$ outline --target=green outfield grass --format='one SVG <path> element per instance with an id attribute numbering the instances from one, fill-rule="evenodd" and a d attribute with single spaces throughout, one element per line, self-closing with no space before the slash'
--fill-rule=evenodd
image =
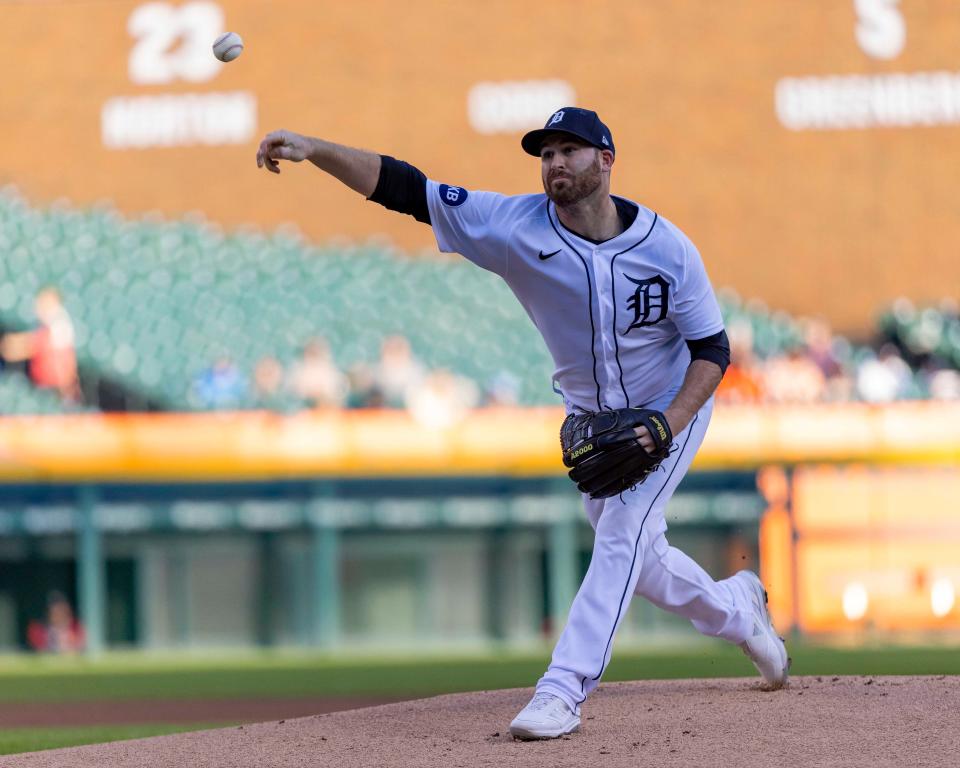
<path id="1" fill-rule="evenodd" d="M 0 658 L 0 702 L 58 702 L 111 699 L 290 697 L 320 696 L 420 697 L 451 692 L 531 686 L 542 672 L 549 658 L 547 651 L 536 653 L 480 653 L 473 655 L 436 654 L 401 657 L 366 656 L 340 657 L 286 653 L 271 653 L 225 656 L 110 654 L 97 659 L 21 657 Z M 960 653 L 953 647 L 830 648 L 793 643 L 791 647 L 794 675 L 861 675 L 960 674 Z M 618 650 L 604 680 L 755 676 L 753 668 L 737 648 L 716 641 L 675 650 Z M 0 730 L 0 754 L 135 737 L 213 726 L 125 726 L 88 728 Z"/>
<path id="2" fill-rule="evenodd" d="M 537 680 L 549 658 L 548 652 L 459 655 L 442 654 L 399 657 L 370 656 L 338 657 L 302 654 L 265 653 L 224 656 L 110 654 L 97 659 L 19 657 L 0 658 L 0 702 L 63 701 L 134 698 L 195 698 L 331 696 L 424 696 L 442 693 L 527 686 Z M 846 649 L 790 644 L 794 675 L 859 674 L 960 674 L 960 653 L 953 647 L 901 647 Z M 738 648 L 717 641 L 676 650 L 618 651 L 603 679 L 611 680 L 752 676 L 756 673 Z"/>

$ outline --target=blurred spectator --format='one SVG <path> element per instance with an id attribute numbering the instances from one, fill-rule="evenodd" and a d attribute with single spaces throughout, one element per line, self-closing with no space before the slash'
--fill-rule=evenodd
<path id="1" fill-rule="evenodd" d="M 378 386 L 373 368 L 367 363 L 360 362 L 353 365 L 348 372 L 349 392 L 347 400 L 347 408 L 385 408 L 385 401 L 382 392 Z"/>
<path id="2" fill-rule="evenodd" d="M 820 370 L 824 378 L 824 386 L 822 399 L 833 402 L 848 401 L 853 398 L 854 383 L 843 363 L 838 350 L 849 349 L 849 344 L 846 340 L 835 337 L 829 325 L 821 319 L 808 319 L 801 322 L 802 331 L 807 355 Z"/>
<path id="3" fill-rule="evenodd" d="M 823 400 L 834 402 L 853 400 L 854 382 L 846 368 L 838 351 L 849 351 L 849 344 L 846 340 L 835 337 L 829 325 L 821 319 L 806 319 L 801 324 L 807 357 L 819 368 L 824 378 Z"/>
<path id="4" fill-rule="evenodd" d="M 730 362 L 717 390 L 716 395 L 718 402 L 741 404 L 751 404 L 761 402 L 763 397 L 759 370 L 754 356 L 752 328 L 748 322 L 735 322 L 727 328 L 731 354 Z"/>
<path id="5" fill-rule="evenodd" d="M 846 367 L 842 367 L 839 372 L 831 376 L 826 380 L 824 388 L 823 399 L 829 402 L 847 402 L 855 399 L 855 383 L 852 376 Z"/>
<path id="6" fill-rule="evenodd" d="M 247 395 L 247 381 L 239 369 L 228 356 L 222 356 L 212 366 L 200 372 L 194 380 L 191 395 L 193 400 L 201 407 L 211 409 L 224 409 L 240 407 Z"/>
<path id="7" fill-rule="evenodd" d="M 464 417 L 468 411 L 476 406 L 479 400 L 479 393 L 475 384 L 469 379 L 456 375 L 445 369 L 439 369 L 430 373 L 419 386 L 411 390 L 407 405 L 411 414 L 419 423 L 432 428 L 444 428 L 454 425 Z"/>
<path id="8" fill-rule="evenodd" d="M 47 616 L 44 622 L 34 620 L 29 623 L 27 629 L 27 639 L 30 646 L 38 652 L 69 654 L 83 650 L 85 642 L 85 632 L 75 616 L 72 607 L 62 593 L 55 591 L 48 596 Z"/>
<path id="9" fill-rule="evenodd" d="M 283 393 L 284 371 L 280 363 L 274 357 L 263 357 L 256 365 L 253 374 L 253 393 L 259 406 L 269 408 L 279 408 L 283 402 Z"/>
<path id="10" fill-rule="evenodd" d="M 381 348 L 381 358 L 375 369 L 375 379 L 387 407 L 398 408 L 404 407 L 409 396 L 413 396 L 425 377 L 424 367 L 413 355 L 409 342 L 403 335 L 393 335 L 384 339 Z"/>
<path id="11" fill-rule="evenodd" d="M 794 347 L 784 356 L 769 359 L 764 367 L 763 378 L 763 386 L 768 401 L 776 403 L 805 404 L 821 401 L 825 393 L 825 377 L 815 362 L 806 356 L 800 347 Z"/>
<path id="12" fill-rule="evenodd" d="M 500 371 L 489 381 L 483 396 L 483 405 L 487 407 L 513 407 L 518 405 L 521 386 L 519 378 L 507 371 Z"/>
<path id="13" fill-rule="evenodd" d="M 348 392 L 348 379 L 337 367 L 332 358 L 327 340 L 316 336 L 305 345 L 301 359 L 291 367 L 289 382 L 290 390 L 313 408 L 340 408 L 346 404 Z"/>
<path id="14" fill-rule="evenodd" d="M 825 379 L 843 374 L 843 368 L 834 351 L 834 340 L 832 332 L 829 326 L 825 321 L 818 319 L 806 319 L 801 322 L 804 343 L 807 356 L 817 365 Z"/>
<path id="15" fill-rule="evenodd" d="M 867 360 L 861 364 L 857 372 L 856 383 L 857 395 L 864 401 L 875 403 L 889 402 L 907 396 L 912 383 L 913 377 L 910 367 L 902 358 L 894 344 L 886 343 L 879 350 L 876 357 Z"/>
<path id="16" fill-rule="evenodd" d="M 931 373 L 927 382 L 927 387 L 930 397 L 935 400 L 960 400 L 960 371 L 944 368 Z"/>
<path id="17" fill-rule="evenodd" d="M 52 288 L 45 288 L 38 293 L 35 300 L 35 311 L 39 327 L 30 331 L 6 334 L 0 342 L 0 354 L 8 362 L 27 362 L 30 378 L 36 387 L 55 389 L 64 403 L 78 403 L 81 399 L 76 357 L 74 327 L 57 291 Z"/>

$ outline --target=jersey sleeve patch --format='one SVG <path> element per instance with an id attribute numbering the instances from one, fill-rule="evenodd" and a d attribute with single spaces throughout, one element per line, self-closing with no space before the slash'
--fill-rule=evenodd
<path id="1" fill-rule="evenodd" d="M 440 184 L 438 188 L 438 192 L 441 202 L 448 207 L 457 207 L 466 202 L 468 195 L 468 191 L 461 187 L 451 186 L 444 184 Z"/>

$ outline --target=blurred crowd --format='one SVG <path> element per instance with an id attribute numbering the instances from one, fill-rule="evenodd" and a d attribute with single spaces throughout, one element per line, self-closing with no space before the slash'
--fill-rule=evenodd
<path id="1" fill-rule="evenodd" d="M 305 346 L 300 360 L 286 370 L 273 357 L 259 361 L 248 384 L 242 373 L 225 358 L 203 373 L 195 384 L 200 403 L 209 408 L 226 407 L 244 397 L 250 386 L 260 407 L 277 408 L 292 394 L 307 407 L 320 409 L 408 408 L 419 420 L 441 424 L 455 420 L 458 414 L 478 406 L 515 405 L 519 402 L 520 380 L 503 370 L 482 385 L 446 369 L 429 370 L 414 354 L 407 339 L 398 335 L 383 340 L 379 361 L 355 364 L 343 372 L 337 365 L 327 342 L 317 337 Z M 824 320 L 798 320 L 799 338 L 775 353 L 759 356 L 751 321 L 743 319 L 730 322 L 727 327 L 731 348 L 731 363 L 717 392 L 717 401 L 742 404 L 800 404 L 846 402 L 883 403 L 914 399 L 960 400 L 960 370 L 935 355 L 908 350 L 891 338 L 879 338 L 874 344 L 855 348 L 846 338 L 835 334 Z"/>
<path id="2" fill-rule="evenodd" d="M 880 338 L 872 345 L 854 349 L 847 339 L 833 334 L 828 324 L 821 320 L 804 320 L 799 322 L 801 338 L 779 353 L 760 358 L 756 355 L 752 326 L 748 321 L 728 323 L 727 330 L 731 348 L 731 363 L 718 389 L 717 398 L 721 402 L 754 404 L 767 403 L 797 404 L 856 401 L 878 403 L 915 399 L 960 400 L 960 372 L 947 361 L 930 354 L 912 354 L 891 338 Z"/>
<path id="3" fill-rule="evenodd" d="M 226 356 L 198 375 L 194 381 L 191 398 L 199 408 L 224 409 L 252 399 L 257 407 L 274 410 L 289 410 L 292 405 L 315 410 L 376 408 L 383 409 L 407 409 L 421 421 L 439 426 L 456 421 L 467 410 L 480 406 L 517 405 L 520 382 L 505 372 L 495 376 L 486 387 L 478 386 L 472 379 L 443 368 L 430 369 L 415 356 L 408 340 L 403 335 L 391 335 L 382 340 L 379 358 L 371 362 L 358 362 L 343 370 L 336 363 L 328 343 L 323 337 L 314 337 L 305 345 L 299 358 L 286 368 L 274 357 L 263 358 L 256 365 L 249 378 Z"/>
<path id="4" fill-rule="evenodd" d="M 902 300 L 890 314 L 897 322 L 882 324 L 875 343 L 858 347 L 833 332 L 825 321 L 814 319 L 792 321 L 792 340 L 762 355 L 755 336 L 757 315 L 738 315 L 727 322 L 732 361 L 716 394 L 719 402 L 750 404 L 799 404 L 861 401 L 875 404 L 907 399 L 960 400 L 960 314 L 952 304 L 926 311 L 938 331 L 932 334 L 921 322 L 909 324 L 919 313 Z M 517 405 L 520 400 L 521 381 L 508 371 L 492 372 L 492 377 L 482 384 L 445 368 L 430 369 L 417 357 L 405 336 L 395 334 L 382 340 L 378 359 L 340 368 L 327 341 L 319 335 L 305 343 L 297 360 L 285 365 L 273 357 L 264 357 L 248 372 L 224 354 L 190 381 L 190 404 L 198 410 L 224 410 L 253 407 L 281 411 L 301 409 L 407 409 L 422 422 L 438 426 L 455 422 L 465 411 L 482 406 Z M 0 337 L 0 366 L 24 368 L 35 387 L 55 392 L 66 407 L 83 404 L 73 325 L 56 289 L 46 287 L 35 297 L 36 326 L 30 330 L 8 333 Z"/>

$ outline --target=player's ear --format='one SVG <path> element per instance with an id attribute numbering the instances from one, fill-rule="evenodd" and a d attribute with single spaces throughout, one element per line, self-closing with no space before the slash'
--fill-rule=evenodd
<path id="1" fill-rule="evenodd" d="M 606 171 L 611 169 L 615 159 L 614 152 L 605 149 L 600 151 L 601 161 L 601 170 Z"/>

